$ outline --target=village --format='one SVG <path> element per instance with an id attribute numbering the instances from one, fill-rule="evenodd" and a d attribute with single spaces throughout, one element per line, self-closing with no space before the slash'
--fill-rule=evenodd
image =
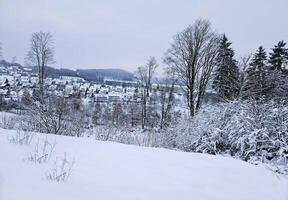
<path id="1" fill-rule="evenodd" d="M 69 98 L 77 93 L 83 101 L 90 103 L 99 102 L 103 103 L 114 102 L 130 102 L 141 103 L 142 92 L 140 84 L 136 79 L 132 81 L 122 80 L 116 80 L 109 77 L 105 77 L 102 83 L 97 83 L 92 81 L 88 81 L 81 77 L 73 76 L 60 76 L 57 78 L 53 78 L 49 77 L 45 78 L 45 89 L 48 94 L 52 94 L 61 97 Z M 5 66 L 0 64 L 0 96 L 7 102 L 13 101 L 15 102 L 19 101 L 25 92 L 33 96 L 33 91 L 37 90 L 38 74 L 33 72 L 31 68 L 16 65 Z M 175 101 L 181 102 L 185 101 L 183 91 L 179 85 L 175 85 L 173 89 Z M 152 91 L 158 95 L 168 85 L 152 83 Z"/>

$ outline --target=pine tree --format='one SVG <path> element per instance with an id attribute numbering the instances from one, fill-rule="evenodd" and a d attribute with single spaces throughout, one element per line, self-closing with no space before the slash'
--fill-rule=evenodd
<path id="1" fill-rule="evenodd" d="M 270 98 L 273 98 L 274 100 L 281 101 L 287 101 L 288 91 L 288 78 L 287 73 L 288 75 L 288 69 L 285 68 L 285 66 L 288 62 L 288 50 L 286 47 L 285 49 L 286 43 L 282 40 L 273 48 L 271 53 L 270 54 L 269 60 L 270 68 L 268 72 L 269 72 L 269 76 L 267 81 L 270 85 L 271 87 Z"/>
<path id="2" fill-rule="evenodd" d="M 274 101 L 283 102 L 287 102 L 288 100 L 288 76 L 283 73 L 282 71 L 275 69 L 268 69 L 268 75 L 266 79 L 266 84 L 270 85 L 269 86 L 269 91 L 266 96 L 267 99 L 273 99 Z"/>
<path id="3" fill-rule="evenodd" d="M 9 86 L 10 84 L 9 85 L 9 81 L 6 77 L 5 83 L 4 81 L 5 86 Z"/>
<path id="4" fill-rule="evenodd" d="M 269 62 L 271 66 L 271 69 L 276 69 L 286 73 L 288 73 L 288 72 L 287 68 L 286 70 L 284 64 L 286 64 L 288 61 L 288 49 L 284 47 L 286 46 L 286 44 L 283 40 L 279 42 L 278 43 L 278 44 L 273 48 L 271 53 L 270 54 Z"/>
<path id="5" fill-rule="evenodd" d="M 217 67 L 215 73 L 215 77 L 213 83 L 213 87 L 217 92 L 219 96 L 222 100 L 232 100 L 236 98 L 237 98 L 240 89 L 239 88 L 239 69 L 234 58 L 234 50 L 230 47 L 232 43 L 228 41 L 228 40 L 225 34 L 224 34 L 220 42 L 220 44 L 217 57 L 216 59 L 216 63 Z"/>
<path id="6" fill-rule="evenodd" d="M 4 83 L 4 87 L 3 88 L 7 90 L 5 95 L 6 97 L 10 97 L 11 91 L 9 80 L 8 81 L 7 77 Z"/>
<path id="7" fill-rule="evenodd" d="M 249 99 L 260 100 L 265 98 L 269 92 L 270 88 L 269 84 L 267 82 L 267 58 L 265 49 L 261 46 L 260 46 L 257 51 L 254 55 L 250 64 L 246 71 L 246 76 L 243 89 L 242 90 L 242 98 L 245 99 Z"/>

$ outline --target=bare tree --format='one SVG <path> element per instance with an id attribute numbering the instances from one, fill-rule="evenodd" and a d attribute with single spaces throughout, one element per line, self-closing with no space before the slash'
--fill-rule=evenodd
<path id="1" fill-rule="evenodd" d="M 140 122 L 141 116 L 140 117 L 141 110 L 141 106 L 136 102 L 132 101 L 128 103 L 128 114 L 130 121 L 131 127 L 135 126 L 136 125 Z"/>
<path id="2" fill-rule="evenodd" d="M 143 89 L 142 94 L 142 128 L 144 129 L 146 125 L 147 119 L 147 101 L 149 97 L 149 93 L 151 90 L 151 83 L 153 76 L 155 73 L 156 69 L 158 66 L 156 59 L 154 57 L 150 57 L 146 65 L 144 66 L 138 67 L 136 74 L 138 79 L 140 83 L 141 88 Z"/>
<path id="3" fill-rule="evenodd" d="M 202 103 L 203 97 L 204 97 L 207 83 L 213 69 L 219 41 L 219 37 L 211 29 L 209 21 L 203 20 L 196 20 L 195 23 L 186 28 L 184 31 L 177 34 L 174 39 L 174 42 L 171 47 L 166 53 L 164 60 L 164 62 L 168 64 L 169 67 L 175 71 L 176 75 L 182 84 L 186 86 L 186 94 L 188 107 L 190 112 L 190 116 L 194 116 L 199 109 Z"/>
<path id="4" fill-rule="evenodd" d="M 146 84 L 147 78 L 147 69 L 144 67 L 138 67 L 137 72 L 136 71 L 138 79 L 140 82 L 140 88 L 142 88 L 141 96 L 142 94 L 141 100 L 142 104 L 141 119 L 142 129 L 144 129 L 146 125 L 147 109 L 147 94 L 146 90 L 147 90 Z"/>
<path id="5" fill-rule="evenodd" d="M 170 120 L 171 122 L 171 117 L 174 100 L 174 91 L 175 83 L 178 81 L 176 80 L 174 71 L 168 70 L 165 72 L 166 74 L 164 86 L 161 87 L 161 94 L 160 98 L 161 108 L 160 128 L 161 129 L 169 125 Z"/>
<path id="6" fill-rule="evenodd" d="M 240 57 L 240 58 L 238 62 L 239 67 L 240 71 L 240 90 L 241 92 L 243 85 L 244 87 L 245 73 L 246 70 L 249 66 L 249 64 L 252 57 L 252 54 L 248 54 L 248 55 Z"/>
<path id="7" fill-rule="evenodd" d="M 54 58 L 54 42 L 52 36 L 50 32 L 44 32 L 40 31 L 40 32 L 33 33 L 30 41 L 31 43 L 30 49 L 27 54 L 27 61 L 31 64 L 38 67 L 39 87 L 41 95 L 43 99 L 44 91 L 45 69 L 47 65 L 53 63 L 54 61 L 53 56 Z"/>
<path id="8" fill-rule="evenodd" d="M 148 98 L 149 96 L 149 92 L 151 91 L 151 87 L 152 83 L 151 82 L 156 70 L 158 66 L 156 59 L 154 57 L 150 57 L 145 66 L 138 67 L 137 71 L 137 75 L 142 87 L 145 89 L 146 95 Z"/>
<path id="9" fill-rule="evenodd" d="M 149 92 L 151 92 L 151 88 L 152 84 L 151 82 L 154 74 L 155 74 L 156 69 L 158 66 L 156 59 L 154 57 L 150 57 L 146 65 L 147 71 L 148 71 L 147 76 L 146 91 L 147 97 L 149 97 Z"/>
<path id="10" fill-rule="evenodd" d="M 249 65 L 250 59 L 251 61 L 252 54 L 248 54 L 248 55 L 240 57 L 239 62 L 238 60 L 240 71 L 242 72 L 246 70 Z"/>

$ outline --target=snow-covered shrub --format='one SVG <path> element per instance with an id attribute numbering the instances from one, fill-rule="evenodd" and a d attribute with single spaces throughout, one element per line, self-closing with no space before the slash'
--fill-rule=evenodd
<path id="1" fill-rule="evenodd" d="M 34 134 L 28 131 L 21 130 L 17 130 L 16 134 L 8 138 L 10 142 L 15 144 L 22 145 L 29 145 L 33 139 L 34 135 Z"/>
<path id="2" fill-rule="evenodd" d="M 128 128 L 122 127 L 108 126 L 99 126 L 93 129 L 94 135 L 95 133 L 95 138 L 96 140 L 107 141 L 111 141 L 118 142 L 126 144 L 130 144 L 141 145 L 142 143 L 142 141 L 139 136 L 142 131 L 140 130 L 131 130 Z"/>
<path id="3" fill-rule="evenodd" d="M 227 112 L 222 111 L 226 108 L 218 104 L 212 106 L 208 106 L 200 112 L 192 119 L 189 120 L 185 119 L 184 122 L 180 123 L 179 127 L 175 127 L 172 131 L 176 132 L 175 143 L 177 148 L 185 151 L 202 152 L 216 154 L 224 150 L 226 143 L 225 142 L 227 136 L 223 133 L 221 128 L 225 122 L 227 117 Z"/>
<path id="4" fill-rule="evenodd" d="M 176 148 L 175 139 L 177 136 L 175 131 L 172 130 L 174 129 L 164 129 L 166 130 L 162 130 L 155 132 L 155 138 L 153 143 L 153 147 L 158 147 L 165 148 L 174 149 Z"/>
<path id="5" fill-rule="evenodd" d="M 76 113 L 71 113 L 68 117 L 67 115 L 67 119 L 65 123 L 65 127 L 62 134 L 65 135 L 80 137 L 83 136 L 84 130 L 84 126 L 86 125 L 85 120 L 86 119 L 84 114 L 80 112 L 74 112 Z"/>
<path id="6" fill-rule="evenodd" d="M 176 134 L 175 140 L 176 148 L 186 151 L 200 152 L 212 154 L 229 154 L 240 159 L 254 163 L 260 162 L 272 164 L 282 165 L 287 167 L 288 153 L 288 107 L 284 104 L 272 102 L 261 104 L 254 102 L 246 102 L 237 101 L 229 103 L 223 103 L 206 106 L 188 123 L 182 123 L 173 130 Z"/>
<path id="7" fill-rule="evenodd" d="M 19 120 L 17 115 L 12 113 L 4 112 L 0 112 L 0 127 L 4 129 L 16 129 L 18 125 Z"/>
<path id="8" fill-rule="evenodd" d="M 41 164 L 41 163 L 45 163 L 49 161 L 50 160 L 56 145 L 56 144 L 55 140 L 53 143 L 51 142 L 46 138 L 45 140 L 39 139 L 38 138 L 36 145 L 35 143 L 34 149 L 33 151 L 28 153 L 27 158 L 28 161 Z"/>
<path id="9" fill-rule="evenodd" d="M 46 173 L 46 179 L 49 180 L 59 182 L 67 182 L 67 181 L 71 175 L 73 167 L 74 167 L 75 162 L 74 158 L 72 161 L 67 159 L 66 153 L 64 153 L 63 157 L 57 157 L 52 168 L 48 171 Z"/>
<path id="10" fill-rule="evenodd" d="M 98 126 L 95 128 L 88 131 L 91 132 L 86 134 L 90 135 L 94 134 L 96 140 L 107 141 L 119 142 L 119 143 L 136 145 L 140 146 L 159 147 L 163 147 L 163 141 L 166 134 L 162 134 L 165 132 L 159 132 L 159 130 L 155 129 L 143 130 L 140 128 L 123 127 L 111 126 Z"/>

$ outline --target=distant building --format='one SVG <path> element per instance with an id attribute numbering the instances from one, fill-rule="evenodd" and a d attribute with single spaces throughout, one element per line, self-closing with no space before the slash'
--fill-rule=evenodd
<path id="1" fill-rule="evenodd" d="M 120 102 L 122 100 L 120 95 L 109 95 L 108 98 L 109 102 Z"/>
<path id="2" fill-rule="evenodd" d="M 108 79 L 104 79 L 104 84 L 107 85 L 114 86 L 129 87 L 137 87 L 137 82 L 135 81 L 130 81 L 118 80 Z"/>
<path id="3" fill-rule="evenodd" d="M 108 97 L 106 96 L 101 95 L 97 95 L 95 98 L 95 102 L 107 102 L 108 101 Z"/>
<path id="4" fill-rule="evenodd" d="M 85 81 L 85 79 L 80 77 L 70 76 L 60 76 L 60 80 L 62 80 L 69 83 L 76 82 L 80 83 L 84 83 Z"/>

